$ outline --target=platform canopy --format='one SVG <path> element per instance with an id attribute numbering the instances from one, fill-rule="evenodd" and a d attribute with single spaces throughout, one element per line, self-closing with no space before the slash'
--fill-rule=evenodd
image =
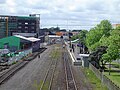
<path id="1" fill-rule="evenodd" d="M 40 39 L 32 37 L 27 38 L 27 37 L 22 36 L 18 35 L 13 35 L 19 38 L 33 42 L 40 41 Z"/>
<path id="2" fill-rule="evenodd" d="M 80 40 L 78 39 L 71 41 L 73 43 L 78 42 Z"/>
<path id="3" fill-rule="evenodd" d="M 40 39 L 32 37 L 29 37 L 28 40 L 32 42 L 40 41 Z"/>

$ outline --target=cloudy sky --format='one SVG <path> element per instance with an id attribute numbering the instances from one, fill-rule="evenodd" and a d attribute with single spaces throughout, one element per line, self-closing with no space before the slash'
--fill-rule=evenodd
<path id="1" fill-rule="evenodd" d="M 41 28 L 48 27 L 54 27 L 59 26 L 60 28 L 71 29 L 88 29 L 88 30 L 93 27 L 101 21 L 101 20 L 106 19 L 110 20 L 112 24 L 116 23 L 120 23 L 120 0 L 0 0 L 0 14 L 3 15 L 26 15 L 26 16 L 30 14 L 41 14 Z"/>

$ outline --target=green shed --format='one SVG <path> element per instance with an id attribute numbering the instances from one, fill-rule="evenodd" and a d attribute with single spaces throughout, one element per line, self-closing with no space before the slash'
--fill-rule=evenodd
<path id="1" fill-rule="evenodd" d="M 20 48 L 20 38 L 13 36 L 9 36 L 11 37 L 8 37 L 0 39 L 0 49 L 5 49 L 6 48 L 11 50 L 12 51 L 19 50 Z"/>

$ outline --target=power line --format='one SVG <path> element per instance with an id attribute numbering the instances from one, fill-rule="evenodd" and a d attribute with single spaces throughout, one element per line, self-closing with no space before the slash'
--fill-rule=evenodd
<path id="1" fill-rule="evenodd" d="M 60 25 L 59 23 L 59 26 L 96 26 L 94 25 Z M 53 24 L 54 25 L 41 25 L 44 26 L 57 26 Z"/>

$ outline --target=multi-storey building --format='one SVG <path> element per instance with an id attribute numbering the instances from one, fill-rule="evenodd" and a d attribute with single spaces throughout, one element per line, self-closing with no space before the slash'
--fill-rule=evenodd
<path id="1" fill-rule="evenodd" d="M 6 37 L 8 36 L 17 35 L 15 34 L 19 35 L 17 34 L 28 37 L 32 36 L 36 37 L 39 36 L 39 29 L 40 31 L 39 26 L 40 18 L 35 16 L 6 16 L 0 15 L 0 38 Z"/>
<path id="2" fill-rule="evenodd" d="M 115 30 L 116 27 L 120 27 L 120 24 L 114 24 L 112 25 Z"/>
<path id="3" fill-rule="evenodd" d="M 15 16 L 0 16 L 0 38 L 2 38 L 7 36 L 11 36 L 12 34 L 12 32 L 16 32 L 17 30 L 17 21 Z"/>

